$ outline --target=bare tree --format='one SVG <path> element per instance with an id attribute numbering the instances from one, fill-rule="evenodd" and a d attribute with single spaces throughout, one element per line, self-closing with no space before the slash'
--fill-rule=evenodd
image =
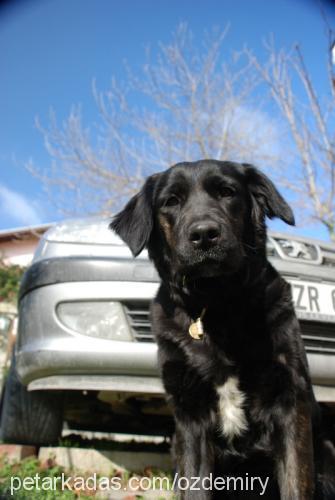
<path id="1" fill-rule="evenodd" d="M 145 65 L 137 76 L 128 69 L 127 86 L 113 80 L 110 89 L 103 93 L 98 92 L 95 85 L 93 91 L 98 113 L 98 124 L 90 130 L 84 126 L 80 108 L 75 106 L 63 124 L 58 125 L 55 114 L 51 113 L 49 125 L 45 128 L 37 124 L 44 137 L 45 145 L 52 159 L 51 166 L 43 171 L 30 162 L 29 169 L 41 179 L 51 198 L 66 212 L 110 212 L 138 188 L 144 176 L 163 169 L 176 162 L 213 157 L 219 159 L 254 161 L 266 166 L 274 162 L 278 154 L 278 132 L 276 124 L 265 111 L 265 104 L 256 91 L 259 79 L 253 63 L 232 57 L 228 64 L 224 51 L 224 41 L 228 30 L 203 36 L 203 44 L 199 47 L 186 25 L 180 25 L 173 37 L 171 43 L 159 45 L 157 57 L 153 61 L 148 50 Z"/>
<path id="2" fill-rule="evenodd" d="M 321 223 L 327 230 L 331 239 L 335 241 L 335 107 L 335 85 L 334 62 L 332 58 L 332 48 L 334 41 L 334 34 L 328 26 L 328 52 L 325 59 L 325 75 L 328 79 L 328 94 L 320 96 L 305 62 L 302 50 L 299 45 L 295 45 L 290 51 L 276 50 L 272 40 L 265 45 L 269 56 L 266 64 L 261 63 L 250 50 L 245 50 L 249 63 L 253 65 L 262 79 L 267 85 L 272 97 L 288 126 L 295 153 L 292 163 L 282 167 L 277 174 L 277 179 L 282 185 L 291 190 L 294 194 L 295 203 L 307 220 Z"/>

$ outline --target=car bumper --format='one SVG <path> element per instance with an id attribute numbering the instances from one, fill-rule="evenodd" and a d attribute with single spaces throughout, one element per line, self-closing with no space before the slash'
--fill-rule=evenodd
<path id="1" fill-rule="evenodd" d="M 103 390 L 114 390 L 134 392 L 154 392 L 161 393 L 163 389 L 159 377 L 157 362 L 157 346 L 154 342 L 120 341 L 89 337 L 72 331 L 62 325 L 57 316 L 56 311 L 59 302 L 79 300 L 107 300 L 114 301 L 135 300 L 150 301 L 160 285 L 156 282 L 132 282 L 119 281 L 91 282 L 87 287 L 87 282 L 58 283 L 44 286 L 31 290 L 23 296 L 20 302 L 20 315 L 18 340 L 16 346 L 16 367 L 22 382 L 32 390 L 56 388 L 60 389 Z M 308 360 L 314 386 L 327 387 L 327 396 L 321 391 L 325 398 L 329 398 L 329 392 L 335 381 L 335 364 L 333 355 L 308 353 Z"/>
<path id="2" fill-rule="evenodd" d="M 106 389 L 106 384 L 109 378 L 111 391 L 114 386 L 120 391 L 121 389 L 118 383 L 122 381 L 127 382 L 127 390 L 130 385 L 130 381 L 137 379 L 149 384 L 153 378 L 158 381 L 159 375 L 157 360 L 157 344 L 148 343 L 109 342 L 107 347 L 104 343 L 95 344 L 90 351 L 86 343 L 85 350 L 79 349 L 75 342 L 67 340 L 62 343 L 62 349 L 53 348 L 50 344 L 47 349 L 36 348 L 30 351 L 21 351 L 16 354 L 18 372 L 23 383 L 33 390 L 45 388 L 80 389 L 95 390 Z M 308 354 L 308 361 L 312 378 L 313 384 L 323 386 L 334 386 L 335 372 L 333 356 L 329 356 L 314 354 Z"/>
<path id="3" fill-rule="evenodd" d="M 73 301 L 108 301 L 119 302 L 139 299 L 149 302 L 156 292 L 159 283 L 137 283 L 135 288 L 133 282 L 114 282 L 91 282 L 88 287 L 86 282 L 66 283 L 61 283 L 40 287 L 27 293 L 20 301 L 19 330 L 16 346 L 16 364 L 18 373 L 23 383 L 27 385 L 37 379 L 59 375 L 69 376 L 74 375 L 128 375 L 144 377 L 158 376 L 157 359 L 157 345 L 153 342 L 122 341 L 80 334 L 69 329 L 60 321 L 57 315 L 57 307 L 60 302 Z M 125 325 L 129 331 L 129 337 L 134 338 L 129 324 Z"/>
<path id="4" fill-rule="evenodd" d="M 16 354 L 17 371 L 22 381 L 25 385 L 36 379 L 57 375 L 78 375 L 82 374 L 91 375 L 123 375 L 158 376 L 157 359 L 157 344 L 149 343 L 98 341 L 90 342 L 85 339 L 85 344 L 79 347 L 77 339 L 63 339 L 59 341 L 49 340 L 46 345 L 42 343 L 37 343 L 29 349 L 21 349 Z"/>

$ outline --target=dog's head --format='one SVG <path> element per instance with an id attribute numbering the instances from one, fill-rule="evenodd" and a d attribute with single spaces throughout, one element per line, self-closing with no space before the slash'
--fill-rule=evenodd
<path id="1" fill-rule="evenodd" d="M 136 257 L 146 246 L 160 273 L 173 272 L 184 276 L 207 277 L 230 275 L 239 270 L 246 256 L 256 252 L 265 256 L 265 244 L 266 240 L 265 219 L 277 217 L 294 226 L 294 217 L 292 211 L 268 177 L 251 165 L 234 163 L 225 161 L 203 160 L 191 163 L 180 163 L 163 172 L 149 177 L 140 192 L 133 197 L 122 211 L 115 216 L 111 226 L 129 246 L 132 252 Z"/>

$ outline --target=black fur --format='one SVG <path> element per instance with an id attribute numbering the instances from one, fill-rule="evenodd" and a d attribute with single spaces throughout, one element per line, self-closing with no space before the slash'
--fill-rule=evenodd
<path id="1" fill-rule="evenodd" d="M 203 159 L 199 162 L 178 164 L 164 172 L 149 178 L 142 189 L 114 219 L 111 226 L 129 246 L 135 256 L 146 246 L 163 281 L 152 307 L 152 321 L 159 348 L 159 363 L 165 388 L 173 409 L 176 425 L 174 452 L 179 475 L 189 477 L 205 477 L 212 473 L 216 476 L 270 476 L 270 481 L 264 495 L 260 497 L 259 492 L 194 490 L 181 492 L 181 496 L 186 499 L 232 498 L 282 500 L 335 499 L 335 468 L 334 451 L 330 441 L 323 442 L 319 434 L 319 409 L 313 395 L 305 353 L 292 303 L 290 287 L 266 259 L 266 232 L 265 217 L 277 217 L 293 225 L 294 219 L 292 211 L 270 180 L 252 165 Z M 246 399 L 241 406 L 247 421 L 247 430 L 230 438 L 220 430 L 219 399 L 217 390 L 232 376 L 236 379 Z M 203 320 L 205 333 L 202 340 L 194 340 L 188 333 L 189 324 L 205 309 Z"/>

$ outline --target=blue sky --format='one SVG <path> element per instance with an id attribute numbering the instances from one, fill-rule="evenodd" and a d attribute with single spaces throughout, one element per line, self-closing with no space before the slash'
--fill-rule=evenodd
<path id="1" fill-rule="evenodd" d="M 58 220 L 62 217 L 48 201 L 38 180 L 32 177 L 25 168 L 25 164 L 31 157 L 35 163 L 46 169 L 51 162 L 44 148 L 43 140 L 34 123 L 37 115 L 45 124 L 51 106 L 60 120 L 66 117 L 74 103 L 82 103 L 86 123 L 94 121 L 96 114 L 92 91 L 92 79 L 95 78 L 99 89 L 106 90 L 112 77 L 125 78 L 123 60 L 136 70 L 145 60 L 145 48 L 148 44 L 154 47 L 160 42 L 167 42 L 180 22 L 187 22 L 195 37 L 200 40 L 204 30 L 217 26 L 222 29 L 230 22 L 230 29 L 227 41 L 229 50 L 239 50 L 245 43 L 258 54 L 263 54 L 262 42 L 270 33 L 274 34 L 277 46 L 289 47 L 293 42 L 300 42 L 318 90 L 322 94 L 325 85 L 321 68 L 325 52 L 324 28 L 317 1 L 298 0 L 55 0 L 20 0 L 6 3 L 0 10 L 0 60 L 1 67 L 0 92 L 0 229 L 31 225 Z M 321 228 L 297 228 L 298 232 L 322 238 L 327 237 Z M 329 2 L 323 6 L 335 27 L 335 13 Z"/>

